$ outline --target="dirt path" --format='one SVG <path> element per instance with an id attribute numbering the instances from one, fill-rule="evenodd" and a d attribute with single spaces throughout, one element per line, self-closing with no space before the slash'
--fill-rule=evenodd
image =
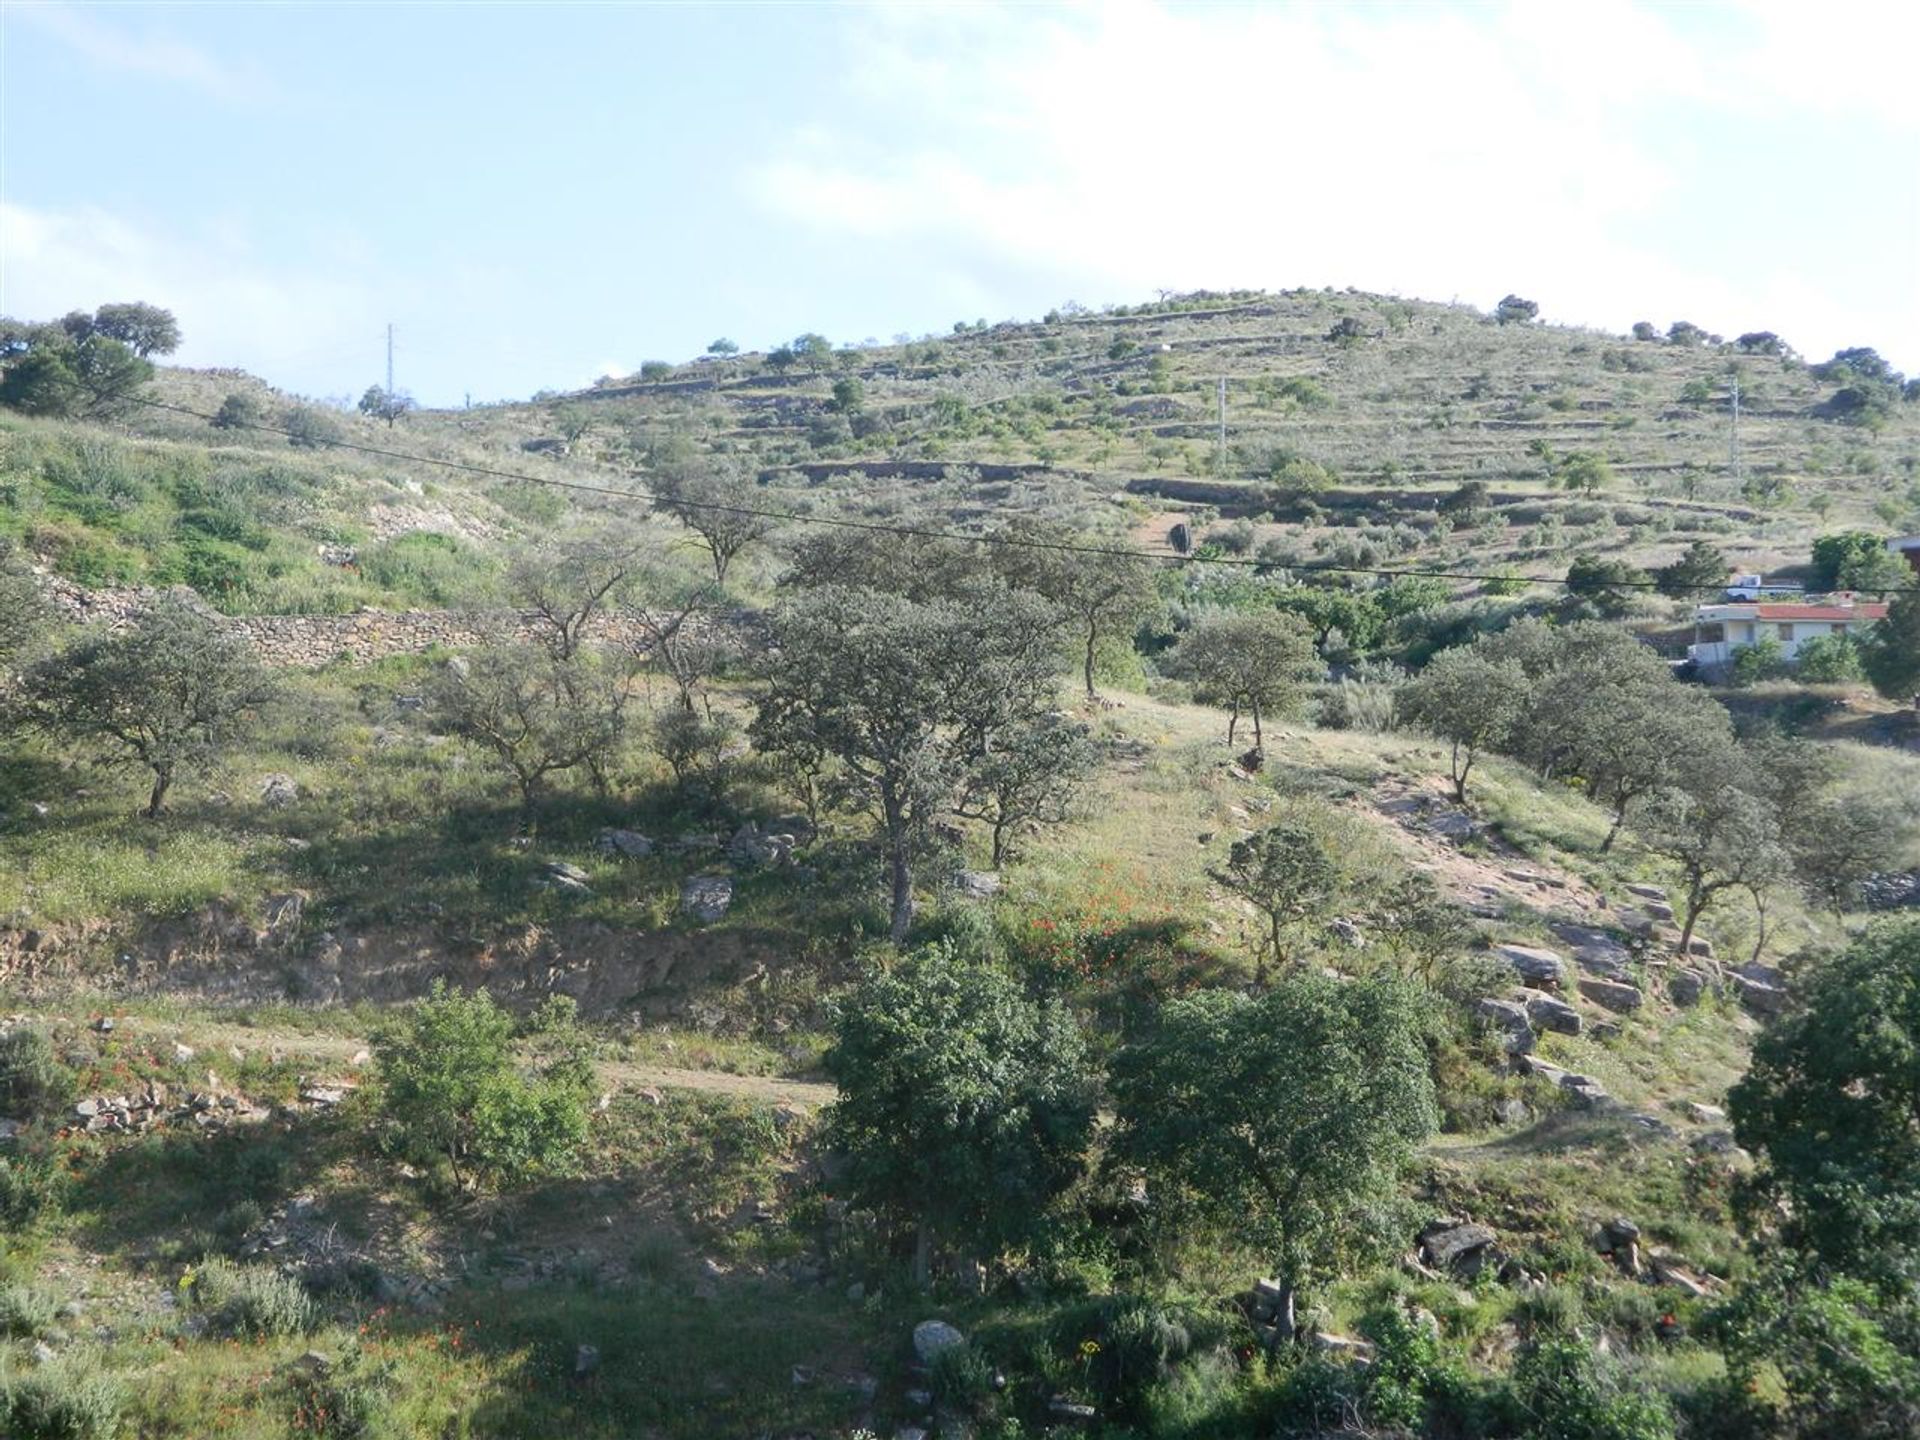
<path id="1" fill-rule="evenodd" d="M 673 1089 L 730 1095 L 811 1110 L 831 1103 L 837 1092 L 830 1083 L 604 1060 L 595 1067 L 605 1087 L 617 1091 Z M 135 1016 L 116 1017 L 117 1030 L 173 1038 L 200 1045 L 235 1046 L 245 1051 L 274 1050 L 293 1056 L 307 1056 L 345 1069 L 368 1044 L 358 1037 L 211 1021 L 174 1022 Z"/>

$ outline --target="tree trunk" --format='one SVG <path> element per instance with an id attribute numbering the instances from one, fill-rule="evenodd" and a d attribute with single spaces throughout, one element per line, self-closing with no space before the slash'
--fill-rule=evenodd
<path id="1" fill-rule="evenodd" d="M 1605 854 L 1610 852 L 1623 825 L 1629 801 L 1628 797 L 1622 797 L 1614 808 L 1612 822 L 1600 848 L 1600 853 Z"/>
<path id="2" fill-rule="evenodd" d="M 1683 958 L 1690 953 L 1690 945 L 1698 918 L 1711 897 L 1703 893 L 1701 884 L 1696 880 L 1690 886 L 1687 903 L 1687 913 L 1678 948 L 1679 953 Z"/>
<path id="3" fill-rule="evenodd" d="M 888 843 L 891 896 L 890 937 L 895 944 L 903 943 L 913 922 L 914 912 L 911 869 L 906 821 L 897 800 L 888 799 L 882 802 Z"/>
<path id="4" fill-rule="evenodd" d="M 1460 746 L 1458 741 L 1453 743 L 1451 768 L 1456 802 L 1464 806 L 1466 802 L 1466 784 L 1472 763 L 1471 754 L 1463 768 L 1460 762 Z"/>
<path id="5" fill-rule="evenodd" d="M 1296 1288 L 1290 1281 L 1282 1279 L 1280 1283 L 1280 1294 L 1275 1306 L 1276 1343 L 1281 1344 L 1290 1344 L 1298 1338 L 1296 1314 Z"/>
<path id="6" fill-rule="evenodd" d="M 160 815 L 165 797 L 170 787 L 172 779 L 172 768 L 168 766 L 155 768 L 155 776 L 145 813 L 146 818 L 155 818 Z"/>
<path id="7" fill-rule="evenodd" d="M 1757 934 L 1750 961 L 1756 965 L 1761 962 L 1768 935 L 1768 903 L 1762 889 L 1757 888 L 1751 891 L 1757 918 Z"/>
<path id="8" fill-rule="evenodd" d="M 1096 693 L 1093 674 L 1097 636 L 1097 628 L 1091 620 L 1088 625 L 1084 662 L 1084 679 L 1086 695 L 1090 701 L 1096 698 Z"/>
<path id="9" fill-rule="evenodd" d="M 1251 706 L 1256 751 L 1263 751 L 1262 717 L 1260 703 L 1256 700 Z"/>
<path id="10" fill-rule="evenodd" d="M 1229 746 L 1233 745 L 1240 713 L 1239 705 L 1236 701 L 1231 710 L 1227 738 L 1227 742 Z"/>
<path id="11" fill-rule="evenodd" d="M 997 872 L 1003 864 L 1005 830 L 1009 822 L 1005 819 L 999 819 L 992 826 L 992 865 Z"/>
<path id="12" fill-rule="evenodd" d="M 932 1247 L 932 1232 L 929 1224 L 923 1219 L 917 1228 L 914 1254 L 912 1264 L 912 1279 L 917 1289 L 926 1290 L 930 1283 Z"/>

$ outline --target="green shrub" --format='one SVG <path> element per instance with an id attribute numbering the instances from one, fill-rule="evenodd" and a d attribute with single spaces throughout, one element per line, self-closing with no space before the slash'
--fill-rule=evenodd
<path id="1" fill-rule="evenodd" d="M 0 1228 L 17 1231 L 26 1229 L 43 1216 L 59 1209 L 64 1196 L 64 1176 L 49 1160 L 35 1155 L 0 1158 Z"/>
<path id="2" fill-rule="evenodd" d="M 262 1338 L 297 1335 L 314 1329 L 319 1319 L 316 1307 L 300 1281 L 261 1267 L 243 1266 L 218 1257 L 189 1272 L 182 1282 L 194 1309 L 205 1316 L 212 1332 L 227 1336 Z"/>
<path id="3" fill-rule="evenodd" d="M 974 1408 L 992 1392 L 993 1369 L 986 1358 L 972 1345 L 963 1343 L 949 1346 L 935 1356 L 930 1367 L 929 1388 L 940 1405 L 965 1410 Z"/>
<path id="4" fill-rule="evenodd" d="M 13 1118 L 43 1116 L 61 1108 L 71 1099 L 76 1083 L 71 1069 L 62 1062 L 45 1031 L 23 1027 L 0 1036 L 0 1113 Z"/>
<path id="5" fill-rule="evenodd" d="M 1743 687 L 1783 677 L 1788 671 L 1784 648 L 1779 640 L 1772 637 L 1764 637 L 1735 651 L 1729 674 L 1730 684 Z"/>
<path id="6" fill-rule="evenodd" d="M 1673 1440 L 1674 1427 L 1672 1414 L 1662 1396 L 1630 1383 L 1615 1364 L 1607 1360 L 1582 1338 L 1548 1339 L 1526 1347 L 1515 1364 L 1510 1392 L 1524 1418 L 1524 1440 Z"/>
<path id="7" fill-rule="evenodd" d="M 350 1349 L 337 1366 L 296 1369 L 290 1377 L 296 1433 L 332 1440 L 398 1440 L 403 1433 L 392 1403 L 390 1391 L 395 1368 L 391 1362 L 374 1366 L 356 1349 Z"/>
<path id="8" fill-rule="evenodd" d="M 1839 634 L 1812 637 L 1800 645 L 1796 653 L 1796 671 L 1798 679 L 1809 684 L 1840 684 L 1861 681 L 1864 676 L 1858 645 L 1848 634 Z"/>
<path id="9" fill-rule="evenodd" d="M 106 1377 L 64 1363 L 40 1367 L 25 1374 L 0 1377 L 0 1433 L 12 1440 L 110 1440 L 120 1432 L 120 1415 L 125 1395 L 118 1384 Z"/>
<path id="10" fill-rule="evenodd" d="M 53 1299 L 44 1292 L 22 1284 L 0 1284 L 0 1333 L 13 1337 L 30 1338 L 43 1334 L 54 1326 L 57 1308 Z"/>

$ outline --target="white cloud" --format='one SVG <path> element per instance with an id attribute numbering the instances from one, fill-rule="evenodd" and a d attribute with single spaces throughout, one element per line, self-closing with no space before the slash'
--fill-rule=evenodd
<path id="1" fill-rule="evenodd" d="M 37 320 L 110 301 L 143 300 L 174 310 L 186 337 L 177 364 L 239 367 L 301 388 L 346 387 L 376 371 L 383 320 L 372 288 L 332 253 L 309 262 L 264 260 L 246 240 L 245 227 L 228 220 L 193 234 L 166 234 L 100 208 L 53 210 L 0 202 L 0 313 Z"/>
<path id="2" fill-rule="evenodd" d="M 1713 329 L 1776 328 L 1810 349 L 1871 334 L 1920 360 L 1920 302 L 1912 277 L 1888 276 L 1873 307 L 1825 293 L 1793 269 L 1763 270 L 1767 235 L 1727 234 L 1741 261 L 1739 283 L 1667 260 L 1691 191 L 1687 149 L 1649 131 L 1654 112 L 1749 116 L 1788 106 L 1858 111 L 1876 125 L 1915 128 L 1888 49 L 1910 58 L 1916 46 L 1886 46 L 1858 68 L 1860 30 L 1822 7 L 1742 7 L 1709 17 L 1612 0 L 1581 6 L 1203 8 L 1132 2 L 1062 11 L 890 9 L 865 17 L 849 78 L 880 121 L 866 133 L 810 131 L 754 170 L 749 183 L 764 206 L 822 232 L 927 248 L 1033 274 L 1072 276 L 1084 299 L 1136 297 L 1158 288 L 1337 284 L 1487 305 L 1510 289 L 1538 296 L 1550 318 L 1622 329 L 1634 319 L 1688 316 Z M 1876 34 L 1912 33 L 1914 21 L 1881 10 Z M 1874 141 L 1902 165 L 1909 151 L 1882 130 Z M 1739 217 L 1691 217 L 1683 224 L 1738 228 Z"/>
<path id="3" fill-rule="evenodd" d="M 68 4 L 13 4 L 7 7 L 7 20 L 31 27 L 61 43 L 99 68 L 122 74 L 140 75 L 189 87 L 220 99 L 234 101 L 258 99 L 270 89 L 263 75 L 253 67 L 230 66 L 201 49 L 152 31 L 138 35 L 101 19 L 97 12 Z"/>

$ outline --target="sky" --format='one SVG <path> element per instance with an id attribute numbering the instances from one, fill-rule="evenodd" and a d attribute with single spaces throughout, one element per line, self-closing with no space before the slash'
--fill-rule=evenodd
<path id="1" fill-rule="evenodd" d="M 1684 318 L 1724 334 L 1772 329 L 1813 359 L 1860 344 L 1920 372 L 1920 7 L 1901 0 L 1270 4 L 913 5 L 89 5 L 0 0 L 0 314 L 41 319 L 119 299 L 171 307 L 186 334 L 179 364 L 242 367 L 302 395 L 353 396 L 384 377 L 386 326 L 394 326 L 397 384 L 430 405 L 513 398 L 696 355 L 722 335 L 754 350 L 811 330 L 842 343 L 948 331 L 957 320 L 1035 318 L 1063 302 L 1132 303 L 1164 290 L 1333 286 L 1488 307 L 1510 291 L 1536 299 L 1543 320 L 1615 330 Z"/>

